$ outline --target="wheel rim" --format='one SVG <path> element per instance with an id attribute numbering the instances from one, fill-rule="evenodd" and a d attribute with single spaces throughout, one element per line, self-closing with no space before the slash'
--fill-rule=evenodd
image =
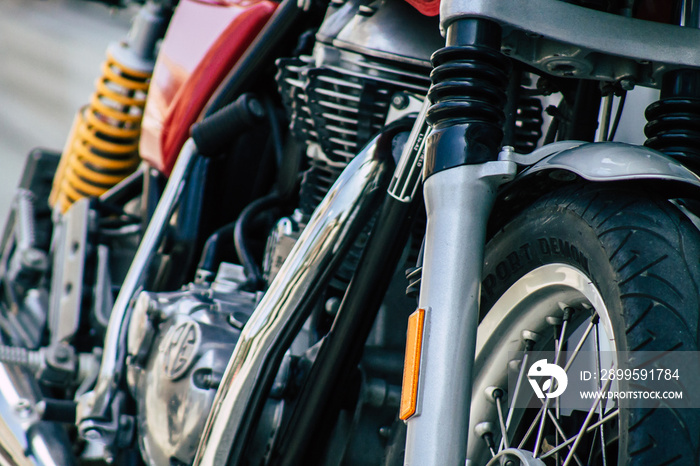
<path id="1" fill-rule="evenodd" d="M 568 264 L 548 264 L 529 272 L 514 283 L 496 302 L 479 324 L 470 421 L 469 457 L 476 464 L 487 464 L 495 454 L 508 448 L 518 448 L 531 453 L 546 464 L 564 465 L 589 464 L 597 442 L 599 464 L 617 464 L 617 458 L 610 458 L 603 445 L 608 445 L 611 439 L 607 429 L 617 423 L 618 410 L 609 404 L 605 406 L 601 403 L 585 414 L 583 421 L 572 427 L 570 420 L 574 415 L 572 410 L 563 426 L 558 402 L 548 397 L 537 410 L 512 409 L 509 405 L 512 395 L 507 393 L 509 364 L 519 380 L 516 385 L 520 385 L 517 396 L 533 396 L 524 377 L 524 371 L 514 368 L 513 353 L 523 350 L 526 341 L 539 338 L 537 343 L 527 343 L 529 347 L 552 350 L 568 348 L 567 356 L 573 360 L 583 350 L 594 350 L 599 353 L 610 354 L 619 348 L 611 318 L 600 292 L 582 271 Z M 579 450 L 584 441 L 589 442 L 590 452 Z M 560 363 L 568 370 L 567 360 L 561 359 Z M 508 441 L 503 441 L 503 432 L 507 433 Z M 617 361 L 612 360 L 613 367 L 617 367 Z M 487 446 L 490 435 L 492 447 Z M 579 410 L 575 416 L 584 415 Z"/>

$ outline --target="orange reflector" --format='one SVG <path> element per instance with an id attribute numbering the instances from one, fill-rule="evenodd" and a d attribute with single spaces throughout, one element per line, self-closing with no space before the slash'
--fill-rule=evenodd
<path id="1" fill-rule="evenodd" d="M 422 341 L 425 315 L 425 309 L 419 309 L 409 316 L 408 323 L 407 338 L 403 376 L 402 391 L 399 417 L 403 420 L 406 420 L 415 414 L 417 406 L 417 397 Z"/>

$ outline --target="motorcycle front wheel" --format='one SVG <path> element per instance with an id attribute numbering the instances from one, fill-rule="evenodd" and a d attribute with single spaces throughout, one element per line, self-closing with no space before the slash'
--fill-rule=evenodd
<path id="1" fill-rule="evenodd" d="M 530 454 L 546 465 L 681 465 L 700 464 L 700 409 L 678 409 L 672 402 L 620 408 L 616 402 L 603 401 L 587 410 L 561 410 L 557 400 L 535 398 L 522 369 L 512 358 L 512 351 L 547 351 L 567 353 L 558 363 L 565 368 L 567 359 L 586 349 L 598 354 L 596 370 L 600 371 L 601 355 L 632 351 L 698 351 L 700 295 L 700 232 L 676 204 L 640 191 L 612 185 L 583 184 L 564 188 L 533 203 L 493 235 L 486 248 L 481 300 L 482 318 L 479 331 L 470 428 L 469 458 L 475 459 L 474 464 L 487 464 L 492 456 L 508 448 Z M 525 395 L 540 408 L 517 409 L 511 400 Z M 676 385 L 677 390 L 688 390 L 698 376 L 690 375 Z M 508 392 L 507 376 L 515 376 L 518 394 Z M 617 381 L 616 390 L 629 390 L 630 381 Z"/>

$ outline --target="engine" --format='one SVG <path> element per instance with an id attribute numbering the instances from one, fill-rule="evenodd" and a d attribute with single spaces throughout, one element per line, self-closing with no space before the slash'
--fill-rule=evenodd
<path id="1" fill-rule="evenodd" d="M 292 215 L 279 220 L 268 238 L 263 270 L 268 283 L 272 281 L 316 206 L 351 159 L 387 123 L 417 112 L 429 85 L 429 54 L 444 41 L 437 33 L 437 20 L 424 17 L 402 1 L 378 2 L 369 7 L 356 0 L 331 3 L 310 55 L 278 59 L 277 83 L 288 114 L 291 134 L 305 145 L 308 168 L 303 173 L 298 206 Z M 140 294 L 129 329 L 129 385 L 136 400 L 142 454 L 157 464 L 185 464 L 191 462 L 218 384 L 241 330 L 256 303 L 256 295 L 241 289 L 246 279 L 240 267 L 223 263 L 213 283 L 192 284 L 176 292 Z M 389 305 L 385 307 L 373 335 L 354 420 L 352 413 L 342 417 L 330 442 L 341 445 L 344 459 L 362 465 L 382 457 L 389 436 L 386 426 L 393 423 L 400 393 L 402 330 L 411 304 L 404 295 L 404 285 L 400 280 Z M 283 416 L 284 399 L 295 379 L 303 376 L 303 367 L 310 365 L 315 331 L 305 327 L 306 336 L 298 337 L 281 372 L 277 389 L 265 409 L 249 455 L 263 461 Z M 320 312 L 332 315 L 352 274 L 367 235 L 362 235 L 329 287 L 337 291 L 327 293 Z M 346 448 L 350 440 L 372 446 L 362 449 Z M 348 429 L 356 431 L 350 435 L 340 434 Z M 368 444 L 367 427 L 373 432 Z M 385 427 L 381 436 L 374 435 Z"/>
<path id="2" fill-rule="evenodd" d="M 430 84 L 430 54 L 444 42 L 437 32 L 437 20 L 422 16 L 404 2 L 390 1 L 376 2 L 369 7 L 356 0 L 331 2 L 326 18 L 316 36 L 317 40 L 311 54 L 278 60 L 278 86 L 291 123 L 290 130 L 295 137 L 305 143 L 308 168 L 304 173 L 301 185 L 299 207 L 291 217 L 281 219 L 268 242 L 265 263 L 265 274 L 269 281 L 274 277 L 306 221 L 351 159 L 383 126 L 404 116 L 417 113 Z M 342 290 L 347 286 L 366 236 L 362 236 L 334 280 L 333 286 Z"/>

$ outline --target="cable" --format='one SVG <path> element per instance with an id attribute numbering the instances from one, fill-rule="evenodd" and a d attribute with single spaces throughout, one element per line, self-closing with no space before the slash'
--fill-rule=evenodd
<path id="1" fill-rule="evenodd" d="M 613 141 L 620 122 L 621 117 L 624 106 L 626 101 L 627 91 L 622 91 L 616 112 L 615 118 L 607 141 Z"/>
<path id="2" fill-rule="evenodd" d="M 251 252 L 247 246 L 245 238 L 246 228 L 249 221 L 260 212 L 278 203 L 280 200 L 276 193 L 272 193 L 264 197 L 258 199 L 247 206 L 241 213 L 235 223 L 234 230 L 234 244 L 235 250 L 242 263 L 249 285 L 254 289 L 262 285 L 263 279 L 262 273 Z"/>

